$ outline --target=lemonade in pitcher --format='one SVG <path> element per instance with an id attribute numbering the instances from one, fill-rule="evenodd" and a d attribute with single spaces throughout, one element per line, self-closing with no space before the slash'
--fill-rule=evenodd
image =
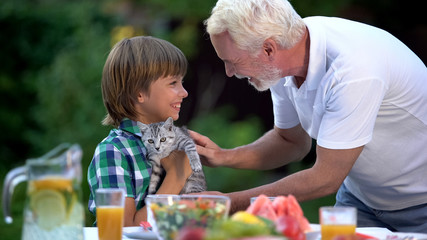
<path id="1" fill-rule="evenodd" d="M 79 200 L 80 196 L 79 186 L 77 182 L 70 179 L 59 177 L 47 177 L 42 179 L 34 180 L 29 181 L 28 188 L 28 201 L 27 208 L 24 213 L 24 220 L 23 239 L 83 239 L 81 231 L 84 220 L 84 208 Z"/>
<path id="2" fill-rule="evenodd" d="M 60 145 L 41 157 L 27 160 L 25 166 L 15 168 L 8 172 L 5 178 L 2 199 L 3 211 L 6 223 L 13 223 L 10 208 L 11 210 L 13 190 L 20 182 L 27 181 L 27 196 L 25 204 L 22 236 L 22 240 L 83 240 L 84 210 L 81 199 L 81 184 L 82 176 L 81 163 L 82 151 L 78 144 L 69 144 L 65 143 Z"/>

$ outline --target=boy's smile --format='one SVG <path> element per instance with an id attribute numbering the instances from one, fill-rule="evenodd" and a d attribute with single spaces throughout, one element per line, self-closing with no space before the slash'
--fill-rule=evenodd
<path id="1" fill-rule="evenodd" d="M 176 109 L 178 111 L 180 111 L 181 105 L 181 103 L 177 104 L 171 106 Z"/>

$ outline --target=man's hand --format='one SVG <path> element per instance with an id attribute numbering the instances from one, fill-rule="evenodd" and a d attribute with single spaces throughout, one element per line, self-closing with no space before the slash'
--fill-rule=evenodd
<path id="1" fill-rule="evenodd" d="M 197 151 L 200 156 L 201 161 L 203 165 L 211 167 L 217 167 L 222 165 L 219 161 L 221 158 L 218 157 L 218 152 L 219 154 L 222 150 L 220 147 L 207 137 L 200 134 L 196 132 L 189 130 L 190 135 L 193 139 L 196 145 L 196 147 Z"/>

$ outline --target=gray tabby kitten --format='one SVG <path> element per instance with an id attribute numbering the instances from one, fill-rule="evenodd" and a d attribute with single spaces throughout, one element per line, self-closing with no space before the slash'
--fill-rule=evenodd
<path id="1" fill-rule="evenodd" d="M 153 194 L 157 191 L 164 176 L 165 172 L 159 161 L 168 156 L 173 150 L 183 150 L 188 156 L 193 173 L 191 175 L 188 179 L 180 194 L 205 191 L 207 189 L 205 177 L 202 169 L 202 165 L 193 140 L 185 127 L 178 127 L 173 125 L 173 120 L 170 116 L 165 122 L 154 123 L 150 124 L 137 123 L 143 135 L 142 140 L 148 151 L 147 156 L 152 165 L 152 173 L 148 191 L 148 194 Z"/>

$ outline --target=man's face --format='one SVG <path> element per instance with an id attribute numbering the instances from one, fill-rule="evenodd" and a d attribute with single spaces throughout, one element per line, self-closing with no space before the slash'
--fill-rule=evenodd
<path id="1" fill-rule="evenodd" d="M 240 79 L 247 78 L 250 84 L 260 91 L 264 91 L 275 85 L 280 80 L 282 72 L 281 70 L 275 67 L 269 62 L 262 57 L 262 52 L 255 57 L 251 56 L 248 51 L 239 49 L 227 32 L 211 36 L 211 41 L 219 58 L 225 63 L 225 70 L 228 77 L 235 76 Z"/>

